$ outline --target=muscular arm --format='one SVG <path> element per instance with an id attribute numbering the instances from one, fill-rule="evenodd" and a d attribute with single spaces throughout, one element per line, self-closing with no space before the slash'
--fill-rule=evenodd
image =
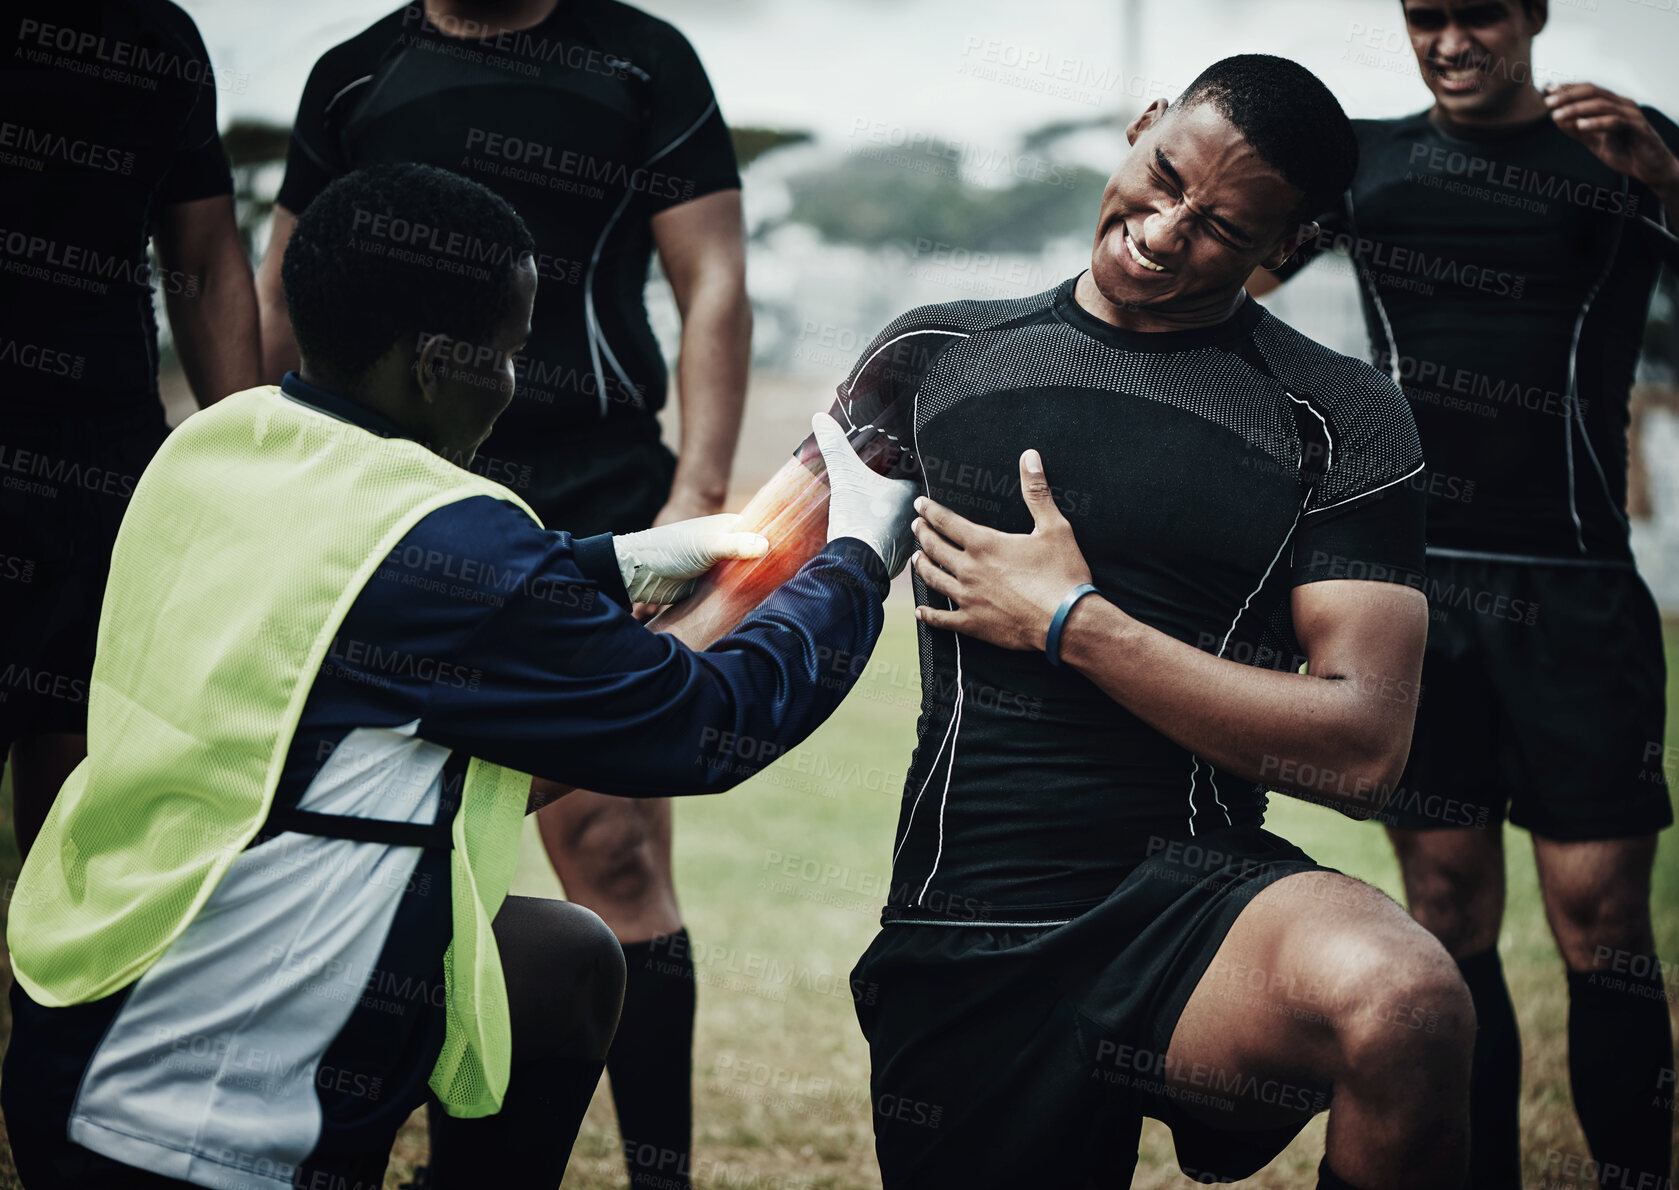
<path id="1" fill-rule="evenodd" d="M 237 228 L 232 197 L 226 194 L 164 206 L 152 233 L 163 275 L 166 308 L 179 359 L 200 408 L 260 382 L 257 309 L 250 266 Z"/>
<path id="2" fill-rule="evenodd" d="M 751 336 L 751 312 L 745 289 L 744 233 L 739 189 L 711 193 L 655 214 L 650 222 L 660 259 L 683 320 L 677 376 L 681 415 L 680 448 L 670 497 L 656 524 L 719 512 L 726 495 L 744 405 Z"/>
<path id="3" fill-rule="evenodd" d="M 1309 659 L 1307 674 L 1276 672 L 1221 659 L 1142 624 L 1095 595 L 1082 600 L 1068 618 L 1061 655 L 1112 698 L 1178 744 L 1223 768 L 1285 792 L 1302 794 L 1362 819 L 1380 810 L 1397 781 L 1409 751 L 1427 622 L 1426 599 L 1420 591 L 1387 583 L 1333 580 L 1296 587 L 1291 598 L 1296 634 Z"/>
<path id="4" fill-rule="evenodd" d="M 1354 817 L 1368 817 L 1384 805 L 1408 755 L 1426 633 L 1426 599 L 1418 590 L 1380 582 L 1331 580 L 1295 587 L 1292 608 L 1296 634 L 1309 660 L 1306 674 L 1262 670 L 1219 658 L 1140 623 L 1097 595 L 1086 596 L 1065 622 L 1060 656 L 1123 706 L 1180 745 L 1232 772 L 1334 807 Z M 949 628 L 1005 648 L 1043 650 L 1052 614 L 1067 591 L 1091 578 L 1070 526 L 1056 507 L 1035 450 L 1022 456 L 1022 489 L 1036 526 L 1031 534 L 1006 534 L 974 524 L 929 500 L 919 500 L 916 533 L 924 552 L 912 562 L 928 587 L 956 603 L 954 611 L 918 606 L 917 617 L 934 628 Z"/>
<path id="5" fill-rule="evenodd" d="M 283 206 L 275 204 L 269 241 L 256 275 L 256 294 L 260 313 L 262 378 L 267 383 L 279 383 L 286 372 L 298 368 L 298 351 L 294 341 L 282 284 L 281 267 L 285 251 L 296 224 L 296 215 Z"/>

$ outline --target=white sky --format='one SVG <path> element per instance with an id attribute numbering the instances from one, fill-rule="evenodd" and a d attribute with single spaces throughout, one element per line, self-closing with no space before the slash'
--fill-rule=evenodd
<path id="1" fill-rule="evenodd" d="M 1320 74 L 1353 116 L 1397 115 L 1428 103 L 1403 36 L 1399 0 L 1133 0 L 1141 12 L 1136 46 L 1125 46 L 1123 0 L 647 0 L 640 6 L 677 24 L 696 45 L 731 123 L 811 129 L 836 146 L 858 136 L 930 135 L 998 150 L 1012 146 L 1020 132 L 1046 122 L 1117 114 L 1156 94 L 1174 94 L 1207 64 L 1234 52 L 1270 52 L 1294 58 Z M 244 115 L 289 122 L 309 69 L 320 54 L 397 6 L 392 0 L 181 0 L 200 26 L 219 76 L 233 74 L 242 91 L 221 90 L 222 119 Z M 1536 44 L 1536 69 L 1542 82 L 1552 78 L 1591 80 L 1679 117 L 1679 5 L 1669 0 L 1553 0 L 1551 23 Z"/>

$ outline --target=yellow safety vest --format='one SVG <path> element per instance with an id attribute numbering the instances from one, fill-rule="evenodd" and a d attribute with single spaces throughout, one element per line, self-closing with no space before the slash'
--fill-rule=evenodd
<path id="1" fill-rule="evenodd" d="M 17 980 L 38 1004 L 65 1007 L 107 996 L 140 978 L 193 919 L 266 818 L 306 697 L 339 626 L 364 585 L 397 543 L 424 515 L 458 500 L 488 494 L 536 515 L 506 488 L 467 472 L 411 440 L 386 439 L 298 403 L 271 386 L 238 393 L 195 415 L 170 435 L 135 487 L 117 538 L 99 628 L 88 706 L 88 756 L 66 781 L 20 874 L 11 907 L 8 939 Z M 473 758 L 451 829 L 453 938 L 445 959 L 447 1035 L 430 1084 L 452 1115 L 474 1118 L 499 1111 L 509 1076 L 511 1044 L 505 984 L 491 924 L 513 877 L 530 777 Z"/>

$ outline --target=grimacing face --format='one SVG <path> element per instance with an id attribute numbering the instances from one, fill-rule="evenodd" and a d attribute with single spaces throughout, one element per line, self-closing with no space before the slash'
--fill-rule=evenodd
<path id="1" fill-rule="evenodd" d="M 513 397 L 516 384 L 514 358 L 528 339 L 538 280 L 533 258 L 527 256 L 518 263 L 513 277 L 514 297 L 487 342 L 475 344 L 441 335 L 427 337 L 418 358 L 421 387 L 430 408 L 431 440 L 452 457 L 460 454 L 463 467 L 473 456 Z"/>
<path id="2" fill-rule="evenodd" d="M 1121 309 L 1190 314 L 1232 299 L 1256 266 L 1275 268 L 1316 229 L 1314 224 L 1301 225 L 1297 211 L 1305 195 L 1251 147 L 1213 102 L 1197 102 L 1185 109 L 1157 100 L 1126 130 L 1131 149 L 1107 183 L 1101 205 L 1091 267 L 1092 278 L 1103 297 Z"/>
<path id="3" fill-rule="evenodd" d="M 1407 31 L 1422 77 L 1443 112 L 1463 118 L 1494 114 L 1510 105 L 1520 92 L 1532 85 L 1532 39 L 1545 25 L 1545 6 L 1537 3 L 1530 17 L 1519 0 L 1404 0 Z"/>

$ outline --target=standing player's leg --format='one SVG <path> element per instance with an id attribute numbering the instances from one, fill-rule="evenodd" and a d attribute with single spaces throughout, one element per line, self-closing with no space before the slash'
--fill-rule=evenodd
<path id="1" fill-rule="evenodd" d="M 1440 1189 L 1462 1185 L 1467 1171 L 1469 1078 L 1475 1021 L 1471 999 L 1451 959 L 1436 940 L 1381 892 L 1339 873 L 1316 871 L 1287 876 L 1257 894 L 1236 920 L 1179 1016 L 1167 1053 L 1168 1080 L 1186 1094 L 1177 1112 L 1216 1131 L 1210 1137 L 1185 1127 L 1178 1135 L 1179 1162 L 1215 1169 L 1217 1135 L 1265 1129 L 1302 1117 L 1303 1111 L 1280 1107 L 1276 1086 L 1325 1089 L 1330 1093 L 1330 1121 L 1320 1186 L 1366 1190 Z M 1221 1089 L 1237 1088 L 1229 1111 L 1195 1105 L 1210 1082 Z M 1195 1150 L 1210 1147 L 1208 1163 Z"/>
<path id="2" fill-rule="evenodd" d="M 1502 822 L 1519 782 L 1519 725 L 1511 722 L 1511 687 L 1551 680 L 1540 666 L 1518 664 L 1537 633 L 1533 626 L 1478 614 L 1461 596 L 1465 592 L 1523 593 L 1508 568 L 1460 559 L 1429 557 L 1431 617 L 1411 753 L 1399 787 L 1381 815 L 1401 868 L 1407 904 L 1415 919 L 1438 939 L 1456 962 L 1473 999 L 1478 1022 L 1471 1087 L 1471 1184 L 1485 1190 L 1521 1190 L 1519 1111 L 1522 1064 L 1521 1038 L 1497 948 L 1506 897 Z"/>
<path id="3" fill-rule="evenodd" d="M 692 1048 L 696 1000 L 693 962 L 677 899 L 672 868 L 672 820 L 669 799 L 628 799 L 577 789 L 539 811 L 537 821 L 544 846 L 569 899 L 598 913 L 623 945 L 627 972 L 623 1008 L 607 1067 L 632 1187 L 655 1185 L 671 1190 L 687 1186 L 692 1127 Z M 548 526 L 582 537 L 603 531 L 626 532 L 649 528 L 668 498 L 676 459 L 659 441 L 656 428 L 608 425 L 597 436 L 575 439 L 534 464 L 527 498 Z M 540 801 L 554 787 L 536 779 L 532 794 Z"/>
<path id="4" fill-rule="evenodd" d="M 1522 1065 L 1521 1041 L 1498 950 L 1498 941 L 1505 904 L 1505 866 L 1501 816 L 1490 816 L 1485 825 L 1451 829 L 1389 829 L 1389 836 L 1400 864 L 1407 904 L 1415 920 L 1439 939 L 1458 966 L 1473 999 L 1477 1020 L 1471 1093 L 1471 1184 L 1489 1190 L 1520 1190 L 1519 1106 Z"/>
<path id="5" fill-rule="evenodd" d="M 629 799 L 578 790 L 538 813 L 539 830 L 568 898 L 597 912 L 621 942 L 627 971 L 624 1000 L 617 1038 L 606 1063 L 632 1185 L 687 1186 L 692 1130 L 692 1054 L 696 996 L 693 961 L 677 901 L 671 863 L 671 807 L 669 799 Z"/>
<path id="6" fill-rule="evenodd" d="M 601 1075 L 618 1016 L 624 982 L 623 959 L 615 939 L 596 915 L 574 904 L 538 898 L 508 897 L 495 918 L 494 929 L 507 987 L 513 1054 L 509 1085 L 501 1112 L 481 1119 L 450 1119 L 434 1106 L 431 1112 L 430 1181 L 431 1190 L 463 1190 L 484 1185 L 488 1176 L 507 1190 L 553 1190 L 559 1185 L 579 1127 Z"/>
<path id="7" fill-rule="evenodd" d="M 1602 1166 L 1626 1170 L 1625 1185 L 1641 1185 L 1640 1175 L 1654 1175 L 1656 1186 L 1671 1173 L 1673 1039 L 1666 989 L 1655 950 L 1650 911 L 1650 887 L 1656 844 L 1655 835 L 1609 840 L 1563 842 L 1534 835 L 1533 842 L 1545 912 L 1567 970 L 1569 997 L 1568 1041 L 1571 1091 L 1593 1158 Z"/>

